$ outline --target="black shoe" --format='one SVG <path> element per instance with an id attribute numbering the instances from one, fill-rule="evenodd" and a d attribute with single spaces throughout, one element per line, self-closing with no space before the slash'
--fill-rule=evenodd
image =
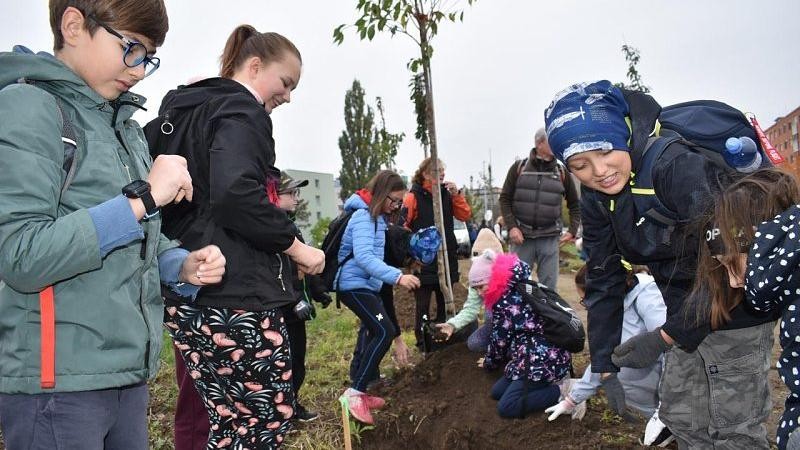
<path id="1" fill-rule="evenodd" d="M 298 404 L 296 412 L 294 418 L 301 422 L 310 422 L 316 420 L 320 415 L 316 412 L 308 410 L 303 406 Z"/>

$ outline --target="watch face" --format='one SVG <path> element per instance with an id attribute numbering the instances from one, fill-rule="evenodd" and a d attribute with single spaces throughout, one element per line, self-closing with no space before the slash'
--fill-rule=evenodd
<path id="1" fill-rule="evenodd" d="M 123 188 L 123 194 L 130 198 L 139 198 L 146 193 L 150 191 L 150 186 L 148 182 L 141 180 L 135 180 Z"/>

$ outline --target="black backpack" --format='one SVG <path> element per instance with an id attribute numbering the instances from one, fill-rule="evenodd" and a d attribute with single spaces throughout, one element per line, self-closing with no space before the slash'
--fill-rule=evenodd
<path id="1" fill-rule="evenodd" d="M 338 255 L 344 233 L 354 210 L 350 210 L 341 214 L 330 222 L 328 226 L 328 230 L 323 240 L 321 247 L 325 255 L 325 265 L 323 271 L 319 274 L 323 284 L 327 292 L 335 292 L 338 287 L 336 282 L 336 277 L 339 271 L 339 267 L 344 265 L 347 261 L 353 257 L 352 251 L 340 264 L 338 260 Z M 337 308 L 339 303 L 337 298 Z"/>
<path id="2" fill-rule="evenodd" d="M 517 290 L 521 294 L 523 301 L 532 307 L 534 311 L 542 320 L 544 337 L 550 344 L 573 353 L 583 351 L 586 334 L 582 323 L 575 312 L 557 292 L 538 282 L 525 280 L 517 283 Z"/>
<path id="3" fill-rule="evenodd" d="M 671 144 L 678 142 L 684 145 L 691 151 L 702 155 L 720 168 L 723 176 L 718 182 L 723 187 L 741 175 L 734 168 L 728 165 L 722 155 L 725 150 L 725 141 L 730 137 L 748 136 L 755 141 L 762 158 L 762 167 L 769 167 L 771 164 L 752 125 L 746 116 L 739 110 L 719 101 L 707 100 L 699 100 L 682 103 L 660 108 L 650 96 L 638 92 L 622 91 L 631 108 L 633 150 L 631 154 L 633 162 L 631 188 L 636 209 L 643 217 L 672 231 L 678 223 L 678 216 L 662 204 L 654 190 L 652 175 L 653 166 L 657 160 Z M 657 124 L 653 131 L 651 122 L 655 117 L 644 117 L 637 121 L 636 110 L 639 104 L 657 112 Z M 669 239 L 669 232 L 664 238 Z"/>

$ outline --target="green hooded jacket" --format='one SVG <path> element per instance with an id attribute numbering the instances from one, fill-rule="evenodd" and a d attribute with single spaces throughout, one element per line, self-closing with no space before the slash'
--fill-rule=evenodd
<path id="1" fill-rule="evenodd" d="M 112 103 L 104 99 L 64 64 L 50 56 L 16 53 L 0 53 L 0 176 L 0 392 L 12 394 L 95 390 L 136 384 L 156 375 L 162 342 L 163 303 L 161 299 L 157 255 L 177 245 L 160 235 L 160 217 L 141 222 L 146 241 L 135 241 L 101 256 L 96 230 L 87 209 L 119 195 L 123 186 L 135 179 L 146 179 L 152 162 L 140 126 L 130 117 L 145 100 L 136 94 L 125 93 Z M 55 335 L 55 389 L 41 388 L 41 319 L 38 292 L 49 285 L 54 285 Z M 60 199 L 60 191 L 66 175 L 62 168 L 64 152 L 61 136 L 62 125 L 54 96 L 59 98 L 78 135 L 77 168 L 70 186 Z M 23 76 L 30 84 L 17 82 Z"/>

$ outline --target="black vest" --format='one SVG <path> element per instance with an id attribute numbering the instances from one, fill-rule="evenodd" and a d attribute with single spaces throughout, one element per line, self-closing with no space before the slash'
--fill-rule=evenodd
<path id="1" fill-rule="evenodd" d="M 458 264 L 456 251 L 458 245 L 455 237 L 451 194 L 442 186 L 441 191 L 442 205 L 445 234 L 448 249 L 447 256 L 449 261 L 451 282 L 455 284 L 459 279 Z M 434 225 L 434 219 L 432 194 L 417 184 L 413 184 L 411 190 L 415 197 L 417 206 L 417 216 L 409 225 L 413 232 Z M 436 259 L 431 264 L 424 266 L 418 275 L 422 285 L 438 285 L 438 263 Z"/>
<path id="2" fill-rule="evenodd" d="M 562 173 L 556 161 L 548 162 L 524 160 L 517 164 L 524 164 L 517 178 L 512 207 L 513 214 L 516 219 L 525 238 L 534 238 L 560 235 L 562 225 L 561 216 L 562 202 L 565 190 L 562 178 Z"/>

